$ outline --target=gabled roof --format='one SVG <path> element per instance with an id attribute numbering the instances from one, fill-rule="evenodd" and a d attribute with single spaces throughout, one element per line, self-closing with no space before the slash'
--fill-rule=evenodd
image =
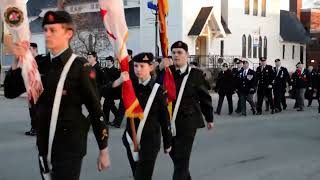
<path id="1" fill-rule="evenodd" d="M 191 36 L 196 36 L 200 35 L 200 34 L 202 31 L 208 19 L 210 14 L 211 14 L 213 7 L 202 7 L 200 11 L 191 29 L 192 30 L 190 30 L 188 35 Z"/>
<path id="2" fill-rule="evenodd" d="M 289 42 L 299 43 L 303 44 L 307 44 L 310 42 L 310 38 L 309 35 L 302 24 L 297 17 L 295 13 L 289 12 L 290 11 L 281 10 L 280 17 L 280 34 L 283 40 Z"/>

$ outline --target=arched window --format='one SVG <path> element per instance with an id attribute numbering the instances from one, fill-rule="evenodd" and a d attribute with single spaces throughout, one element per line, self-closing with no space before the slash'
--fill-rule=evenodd
<path id="1" fill-rule="evenodd" d="M 246 53 L 247 49 L 246 51 L 247 47 L 246 40 L 246 35 L 243 35 L 242 38 L 242 57 L 245 58 L 246 58 Z"/>
<path id="2" fill-rule="evenodd" d="M 266 0 L 262 0 L 262 7 L 261 12 L 261 16 L 266 17 Z"/>
<path id="3" fill-rule="evenodd" d="M 253 15 L 256 16 L 258 15 L 258 0 L 254 0 L 253 9 Z"/>
<path id="4" fill-rule="evenodd" d="M 268 45 L 267 41 L 267 37 L 265 35 L 264 40 L 264 57 L 267 58 L 267 49 Z"/>
<path id="5" fill-rule="evenodd" d="M 248 58 L 251 58 L 252 56 L 252 40 L 251 35 L 249 35 L 248 40 Z"/>
<path id="6" fill-rule="evenodd" d="M 245 0 L 245 14 L 250 14 L 250 0 Z"/>

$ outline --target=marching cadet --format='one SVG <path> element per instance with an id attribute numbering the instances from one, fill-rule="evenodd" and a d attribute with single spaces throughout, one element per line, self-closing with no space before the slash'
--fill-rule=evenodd
<path id="1" fill-rule="evenodd" d="M 219 72 L 216 85 L 215 90 L 219 95 L 219 97 L 217 109 L 215 113 L 219 115 L 220 115 L 222 106 L 225 96 L 227 97 L 229 111 L 229 115 L 231 115 L 233 112 L 233 106 L 232 95 L 234 94 L 235 88 L 234 83 L 237 81 L 234 81 L 233 75 L 231 71 L 228 67 L 228 64 L 226 63 L 225 62 L 222 66 L 222 71 Z"/>
<path id="2" fill-rule="evenodd" d="M 151 73 L 153 70 L 153 53 L 140 53 L 133 58 L 134 66 L 134 71 L 137 78 L 137 83 L 133 83 L 135 93 L 140 104 L 144 111 L 144 119 L 134 119 L 135 127 L 137 131 L 137 140 L 139 144 L 139 149 L 137 157 L 132 147 L 132 140 L 133 142 L 132 130 L 129 122 L 128 122 L 122 138 L 125 146 L 130 164 L 135 180 L 151 180 L 157 156 L 160 149 L 161 139 L 161 133 L 163 138 L 164 150 L 167 155 L 171 150 L 171 142 L 172 138 L 171 134 L 169 114 L 167 109 L 166 94 L 162 88 L 151 77 Z M 125 72 L 121 74 L 121 82 L 127 81 L 129 78 L 129 72 Z"/>
<path id="3" fill-rule="evenodd" d="M 97 58 L 97 53 L 94 51 L 92 51 L 87 53 L 87 59 L 90 64 L 95 71 L 96 75 L 96 82 L 99 95 L 100 98 L 102 95 L 102 87 L 104 83 L 104 75 L 102 70 L 101 67 L 97 61 L 98 57 Z"/>
<path id="4" fill-rule="evenodd" d="M 95 83 L 95 73 L 90 65 L 85 58 L 75 55 L 69 45 L 69 43 L 75 31 L 73 21 L 69 13 L 62 11 L 48 11 L 45 15 L 42 25 L 44 32 L 47 47 L 51 52 L 41 59 L 41 63 L 38 63 L 38 68 L 42 77 L 42 82 L 44 87 L 44 91 L 41 95 L 36 105 L 36 113 L 38 121 L 37 132 L 37 145 L 39 153 L 39 161 L 42 177 L 45 180 L 49 178 L 55 180 L 78 180 L 80 175 L 82 160 L 86 153 L 87 137 L 90 123 L 82 113 L 82 103 L 88 109 L 93 130 L 100 150 L 97 165 L 99 172 L 110 165 L 107 143 L 108 139 L 108 128 L 104 121 L 103 115 L 97 93 Z M 26 91 L 21 74 L 21 69 L 17 67 L 17 59 L 25 54 L 28 47 L 25 42 L 17 42 L 12 49 L 16 59 L 13 63 L 5 79 L 4 86 L 4 90 L 6 98 L 15 98 Z M 62 75 L 66 77 L 64 82 Z M 63 85 L 58 87 L 58 83 Z M 60 103 L 60 107 L 55 105 Z"/>
<path id="5" fill-rule="evenodd" d="M 314 98 L 314 93 L 316 89 L 317 73 L 313 68 L 313 66 L 311 65 L 309 66 L 308 67 L 308 73 L 307 75 L 309 80 L 306 90 L 305 97 L 308 101 L 308 106 L 309 108 L 312 104 L 312 102 Z"/>
<path id="6" fill-rule="evenodd" d="M 233 76 L 235 81 L 239 79 L 240 78 L 239 75 L 240 72 L 243 68 L 243 61 L 237 58 L 235 58 L 234 61 L 235 62 L 237 67 L 233 68 L 232 70 Z M 235 112 L 237 113 L 241 113 L 240 102 L 240 94 L 237 90 L 238 101 L 237 102 L 237 106 Z"/>
<path id="7" fill-rule="evenodd" d="M 255 104 L 253 101 L 253 95 L 255 94 L 256 90 L 256 74 L 253 70 L 249 68 L 249 62 L 247 61 L 243 61 L 243 68 L 239 73 L 239 77 L 237 81 L 237 88 L 240 95 L 241 108 L 241 112 L 243 116 L 246 116 L 247 115 L 246 110 L 246 102 L 248 102 L 250 104 L 253 115 L 257 114 L 256 113 L 256 109 Z"/>
<path id="8" fill-rule="evenodd" d="M 280 112 L 282 111 L 281 104 L 282 104 L 284 110 L 287 108 L 286 99 L 285 95 L 287 86 L 287 82 L 289 82 L 289 80 L 290 76 L 286 67 L 281 66 L 281 62 L 280 59 L 276 59 L 275 62 L 274 73 L 275 71 L 275 78 L 273 84 L 274 101 L 275 107 L 275 112 Z"/>
<path id="9" fill-rule="evenodd" d="M 304 98 L 307 85 L 309 81 L 308 78 L 307 74 L 308 74 L 307 70 L 303 67 L 303 63 L 299 62 L 298 62 L 296 66 L 297 66 L 297 70 L 292 74 L 292 81 L 291 79 L 292 84 L 290 84 L 294 87 L 295 97 L 296 99 L 295 108 L 297 108 L 297 111 L 303 111 L 304 105 Z"/>
<path id="10" fill-rule="evenodd" d="M 170 67 L 173 74 L 176 86 L 177 95 L 177 99 L 174 103 L 173 112 L 173 116 L 171 122 L 171 126 L 173 134 L 172 149 L 170 153 L 171 159 L 173 160 L 174 166 L 173 180 L 191 180 L 191 176 L 189 171 L 190 157 L 195 136 L 198 128 L 202 128 L 205 127 L 202 114 L 204 116 L 209 130 L 214 127 L 213 118 L 213 114 L 212 99 L 208 91 L 203 73 L 201 70 L 194 68 L 190 68 L 187 62 L 188 60 L 188 45 L 181 41 L 176 41 L 171 47 L 171 52 L 174 64 L 173 66 L 169 66 L 170 63 L 169 59 L 165 58 L 162 64 L 162 68 L 166 67 Z"/>
<path id="11" fill-rule="evenodd" d="M 36 120 L 35 109 L 35 105 L 31 102 L 27 105 L 29 105 L 29 111 L 31 122 L 31 129 L 29 131 L 25 132 L 25 135 L 31 136 L 35 136 L 36 134 L 36 124 L 37 124 Z M 38 45 L 35 43 L 30 43 L 30 47 L 29 48 L 31 52 L 37 63 L 40 63 L 37 61 L 40 61 L 42 56 L 43 55 L 38 55 Z"/>
<path id="12" fill-rule="evenodd" d="M 271 110 L 271 114 L 275 113 L 274 112 L 274 103 L 272 97 L 272 90 L 273 86 L 272 86 L 274 78 L 274 72 L 272 66 L 266 64 L 266 58 L 262 57 L 260 59 L 260 65 L 257 69 L 256 71 L 258 87 L 257 92 L 258 101 L 257 104 L 257 115 L 261 115 L 262 113 L 262 106 L 264 98 L 265 97 L 267 97 L 270 105 Z"/>
<path id="13" fill-rule="evenodd" d="M 121 98 L 121 86 L 114 88 L 112 86 L 113 82 L 119 78 L 121 73 L 119 69 L 114 66 L 114 58 L 111 56 L 107 57 L 106 58 L 106 66 L 103 70 L 104 76 L 104 81 L 105 81 L 103 89 L 103 96 L 105 99 L 103 105 L 103 111 L 108 122 L 106 123 L 109 123 L 115 126 L 115 122 L 117 122 L 117 118 L 119 118 L 119 112 L 116 106 L 114 101 Z M 114 114 L 115 118 L 113 122 L 109 122 L 109 119 L 110 111 Z"/>

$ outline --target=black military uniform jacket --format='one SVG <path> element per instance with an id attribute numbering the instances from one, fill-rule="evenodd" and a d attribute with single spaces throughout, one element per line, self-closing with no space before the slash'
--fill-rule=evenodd
<path id="1" fill-rule="evenodd" d="M 262 66 L 259 66 L 256 71 L 257 81 L 259 89 L 260 88 L 268 88 L 269 85 L 273 85 L 273 81 L 275 76 L 275 74 L 272 67 L 273 66 L 267 65 L 262 70 Z"/>
<path id="2" fill-rule="evenodd" d="M 161 134 L 162 134 L 164 147 L 166 149 L 171 146 L 171 138 L 172 138 L 171 134 L 169 114 L 167 108 L 166 94 L 161 87 L 159 87 L 151 107 L 144 127 L 142 132 L 140 146 L 140 153 L 144 154 L 149 152 L 160 151 Z M 133 83 L 136 96 L 142 108 L 145 109 L 146 105 L 155 83 L 152 79 L 145 87 L 143 84 Z M 125 140 L 127 131 L 130 136 L 132 140 L 132 132 L 130 126 L 129 117 L 123 137 Z M 136 118 L 134 123 L 137 131 L 139 125 L 140 119 Z"/>
<path id="3" fill-rule="evenodd" d="M 90 118 L 94 133 L 100 149 L 107 147 L 108 133 L 108 128 L 104 121 L 100 103 L 97 96 L 94 71 L 84 58 L 78 56 L 73 63 L 67 76 L 64 87 L 57 124 L 53 145 L 52 154 L 53 158 L 62 158 L 70 156 L 76 156 L 80 157 L 86 155 L 87 137 L 90 124 L 89 120 L 83 115 L 81 106 L 84 104 L 90 113 Z M 72 50 L 69 48 L 60 55 L 51 60 L 49 55 L 45 56 L 39 61 L 38 66 L 44 88 L 44 91 L 41 95 L 36 105 L 36 115 L 38 123 L 37 136 L 37 144 L 40 156 L 47 156 L 49 129 L 53 104 L 57 86 L 60 76 L 64 66 L 72 55 Z M 14 99 L 26 91 L 21 74 L 21 69 L 17 69 L 9 71 L 5 79 L 4 86 L 5 97 Z"/>
<path id="4" fill-rule="evenodd" d="M 303 69 L 303 72 L 302 70 L 301 75 L 298 75 L 298 68 L 292 75 L 291 79 L 291 83 L 292 87 L 296 89 L 305 88 L 307 87 L 310 80 L 309 81 L 308 73 L 307 69 Z"/>
<path id="5" fill-rule="evenodd" d="M 280 67 L 277 73 L 277 69 L 276 67 L 272 68 L 274 69 L 275 76 L 273 86 L 274 86 L 274 90 L 284 90 L 284 92 L 287 86 L 287 82 L 290 83 L 290 76 L 288 71 L 287 68 L 283 67 Z"/>
<path id="6" fill-rule="evenodd" d="M 240 69 L 236 67 L 237 68 L 233 68 L 232 71 L 233 76 L 235 79 L 239 77 L 239 74 L 243 68 L 240 68 Z"/>
<path id="7" fill-rule="evenodd" d="M 256 77 L 256 73 L 252 69 L 248 69 L 248 71 L 246 75 L 245 76 L 244 71 L 246 70 L 242 69 L 239 74 L 239 77 L 237 81 L 237 88 L 240 93 L 247 94 L 254 94 L 256 90 L 256 81 L 257 81 Z"/>
<path id="8" fill-rule="evenodd" d="M 100 63 L 97 63 L 93 66 L 91 67 L 95 70 L 96 74 L 96 79 L 97 89 L 100 97 L 101 95 L 102 97 L 102 89 L 104 82 L 104 74 L 99 64 Z"/>
<path id="9" fill-rule="evenodd" d="M 215 91 L 219 93 L 220 94 L 233 94 L 235 90 L 235 83 L 234 74 L 230 71 L 232 70 L 226 70 L 228 71 L 223 71 L 219 72 L 216 85 Z"/>
<path id="10" fill-rule="evenodd" d="M 118 88 L 113 88 L 112 86 L 113 82 L 119 78 L 121 73 L 119 69 L 113 66 L 114 67 L 109 68 L 107 67 L 103 68 L 104 78 L 103 95 L 106 98 L 117 99 L 121 98 L 121 86 L 117 87 Z"/>
<path id="11" fill-rule="evenodd" d="M 213 122 L 214 119 L 213 114 L 212 99 L 208 91 L 205 78 L 203 73 L 200 69 L 192 68 L 188 79 L 185 88 L 180 105 L 177 115 L 176 120 L 177 134 L 180 131 L 193 131 L 197 129 L 197 128 L 201 128 L 205 127 L 204 120 L 202 114 L 204 115 L 205 119 L 208 123 Z M 176 94 L 178 98 L 179 91 L 184 77 L 189 73 L 188 70 L 189 66 L 184 74 L 178 74 L 175 66 L 169 66 L 172 72 L 175 80 L 176 88 Z M 173 110 L 175 106 L 175 101 L 174 103 Z"/>
<path id="12" fill-rule="evenodd" d="M 315 89 L 317 84 L 317 72 L 314 70 L 310 71 L 312 72 L 308 71 L 308 78 L 309 82 L 308 83 L 308 87 L 312 87 L 310 88 Z"/>

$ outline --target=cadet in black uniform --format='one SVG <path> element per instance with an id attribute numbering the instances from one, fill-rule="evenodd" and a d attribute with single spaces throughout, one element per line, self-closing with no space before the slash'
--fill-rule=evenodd
<path id="1" fill-rule="evenodd" d="M 276 59 L 275 61 L 275 65 L 274 69 L 275 77 L 273 84 L 274 101 L 275 107 L 275 112 L 281 112 L 282 110 L 281 103 L 282 105 L 284 110 L 287 108 L 286 99 L 285 95 L 287 86 L 287 82 L 289 82 L 290 76 L 286 67 L 281 66 L 281 63 L 280 59 Z"/>
<path id="2" fill-rule="evenodd" d="M 255 104 L 253 101 L 253 95 L 255 94 L 256 90 L 256 74 L 253 70 L 249 68 L 249 62 L 247 61 L 243 61 L 243 65 L 244 64 L 243 68 L 239 73 L 239 77 L 236 82 L 237 88 L 240 95 L 241 109 L 241 111 L 242 115 L 246 116 L 247 115 L 246 110 L 246 101 L 247 103 L 247 100 L 251 107 L 251 109 L 254 115 L 256 114 L 256 111 Z"/>
<path id="3" fill-rule="evenodd" d="M 262 57 L 260 60 L 261 65 L 256 69 L 258 87 L 257 92 L 258 101 L 257 104 L 257 115 L 261 115 L 262 113 L 262 106 L 264 98 L 265 97 L 267 97 L 270 105 L 272 115 L 274 112 L 274 103 L 272 97 L 272 90 L 273 86 L 272 86 L 274 78 L 274 72 L 272 66 L 266 64 L 266 58 Z"/>
<path id="4" fill-rule="evenodd" d="M 297 107 L 297 111 L 303 111 L 304 106 L 305 94 L 306 88 L 309 82 L 309 80 L 307 74 L 308 74 L 307 70 L 303 67 L 303 63 L 299 62 L 296 64 L 297 67 L 296 71 L 292 74 L 291 83 L 293 84 L 291 84 L 294 89 L 296 101 L 295 106 L 296 109 Z"/>
<path id="5" fill-rule="evenodd" d="M 315 70 L 314 71 L 313 66 L 309 66 L 308 69 L 308 73 L 307 75 L 309 80 L 306 90 L 305 97 L 308 101 L 308 106 L 309 108 L 312 104 L 312 102 L 314 98 L 314 93 L 316 89 L 317 74 Z"/>
<path id="6" fill-rule="evenodd" d="M 31 127 L 30 131 L 25 132 L 25 135 L 31 136 L 35 136 L 36 134 L 36 123 L 37 125 L 36 120 L 35 109 L 35 105 L 31 102 L 29 102 L 29 111 L 31 122 Z M 38 47 L 36 43 L 30 43 L 30 48 L 29 48 L 32 54 L 36 61 L 37 62 L 39 62 L 42 56 L 43 55 L 38 55 Z"/>
<path id="7" fill-rule="evenodd" d="M 96 73 L 96 82 L 99 95 L 100 98 L 102 95 L 102 87 L 104 83 L 104 75 L 100 65 L 97 61 L 98 59 L 97 53 L 94 51 L 92 51 L 87 53 L 87 59 L 91 66 L 92 66 Z"/>
<path id="8" fill-rule="evenodd" d="M 317 76 L 317 82 L 316 80 L 317 88 L 317 93 L 318 105 L 319 105 L 318 109 L 318 113 L 320 113 L 320 64 L 318 65 Z"/>
<path id="9" fill-rule="evenodd" d="M 229 115 L 231 115 L 233 112 L 233 107 L 232 94 L 233 96 L 235 89 L 235 85 L 233 84 L 237 81 L 234 81 L 233 75 L 231 71 L 228 67 L 228 64 L 226 63 L 225 62 L 222 66 L 222 70 L 218 75 L 215 91 L 218 92 L 219 96 L 218 104 L 217 109 L 215 113 L 219 115 L 220 115 L 222 106 L 224 99 L 225 95 L 227 98 L 229 111 Z"/>
<path id="10" fill-rule="evenodd" d="M 104 92 L 103 94 L 105 99 L 103 105 L 103 111 L 108 120 L 109 118 L 110 110 L 114 115 L 115 117 L 114 122 L 117 122 L 116 118 L 119 118 L 119 113 L 114 101 L 121 98 L 121 86 L 114 88 L 112 86 L 113 82 L 119 78 L 121 73 L 119 69 L 114 66 L 114 59 L 111 55 L 105 59 L 106 61 L 106 66 L 103 70 L 105 79 Z M 109 119 L 108 122 L 109 124 Z"/>
<path id="11" fill-rule="evenodd" d="M 171 50 L 174 66 L 169 66 L 172 72 L 175 80 L 177 95 L 178 97 L 184 77 L 188 77 L 180 103 L 175 121 L 171 120 L 172 128 L 176 127 L 173 131 L 175 136 L 173 139 L 172 150 L 170 153 L 171 159 L 173 160 L 174 166 L 173 180 L 191 180 L 189 169 L 190 157 L 192 150 L 193 142 L 198 128 L 202 128 L 205 127 L 202 114 L 204 115 L 208 129 L 212 129 L 214 127 L 213 118 L 213 114 L 212 99 L 208 91 L 203 73 L 201 70 L 194 68 L 190 69 L 187 62 L 188 56 L 188 48 L 187 44 L 181 41 L 177 41 L 171 46 Z M 163 59 L 163 66 L 168 67 L 170 63 L 168 59 Z M 177 105 L 178 99 L 174 103 L 174 110 Z"/>
<path id="12" fill-rule="evenodd" d="M 157 155 L 160 149 L 161 139 L 161 134 L 162 134 L 165 153 L 169 153 L 171 149 L 171 133 L 169 115 L 167 108 L 166 98 L 166 94 L 160 86 L 155 93 L 154 99 L 152 99 L 152 94 L 154 86 L 158 85 L 151 77 L 151 73 L 153 69 L 153 53 L 140 53 L 133 58 L 135 75 L 136 75 L 138 81 L 133 84 L 136 95 L 142 108 L 144 109 L 146 118 L 144 127 L 142 131 L 139 152 L 138 154 L 139 160 L 135 161 L 130 146 L 130 142 L 132 142 L 132 131 L 130 127 L 130 122 L 127 122 L 127 125 L 123 135 L 123 142 L 125 147 L 135 180 L 151 180 Z M 139 119 L 135 119 L 135 127 L 137 131 L 143 121 Z M 125 81 L 129 79 L 129 75 L 127 72 L 122 74 L 122 80 Z M 147 103 L 151 96 L 149 113 L 146 114 Z"/>
<path id="13" fill-rule="evenodd" d="M 234 80 L 235 82 L 238 78 L 239 80 L 239 74 L 240 72 L 243 68 L 243 61 L 237 58 L 235 58 L 234 61 L 235 62 L 237 67 L 233 68 L 232 71 Z M 235 112 L 237 113 L 241 113 L 240 102 L 240 94 L 237 90 L 238 101 L 237 102 L 237 106 Z"/>
<path id="14" fill-rule="evenodd" d="M 38 121 L 37 130 L 37 145 L 39 153 L 40 168 L 42 173 L 50 172 L 52 180 L 78 180 L 80 175 L 82 160 L 86 153 L 87 141 L 87 137 L 90 123 L 82 113 L 82 103 L 86 106 L 90 114 L 92 127 L 100 150 L 98 161 L 98 171 L 102 170 L 109 166 L 110 163 L 107 145 L 108 137 L 108 128 L 103 119 L 103 115 L 97 93 L 95 83 L 95 73 L 87 62 L 85 58 L 77 57 L 74 61 L 67 75 L 64 85 L 58 118 L 51 152 L 48 147 L 50 126 L 51 116 L 54 101 L 58 82 L 63 68 L 73 53 L 69 46 L 69 42 L 74 33 L 74 26 L 70 14 L 64 11 L 48 11 L 44 17 L 43 26 L 47 48 L 50 50 L 50 54 L 42 58 L 40 63 L 38 63 L 38 68 L 42 77 L 42 82 L 44 87 L 44 91 L 41 95 L 36 105 L 36 113 Z M 21 74 L 21 69 L 16 66 L 18 60 L 15 60 L 5 79 L 4 86 L 5 97 L 14 99 L 26 91 Z M 12 50 L 17 58 L 25 54 L 27 47 L 24 42 L 17 42 Z M 51 160 L 52 168 L 51 170 L 46 157 L 52 152 Z"/>

